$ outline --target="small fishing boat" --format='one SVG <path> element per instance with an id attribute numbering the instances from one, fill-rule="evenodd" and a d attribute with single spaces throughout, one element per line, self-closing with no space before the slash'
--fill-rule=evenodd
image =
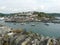
<path id="1" fill-rule="evenodd" d="M 47 26 L 49 26 L 49 24 L 47 23 L 44 24 Z"/>
<path id="2" fill-rule="evenodd" d="M 16 23 L 12 23 L 15 25 L 16 25 Z"/>
<path id="3" fill-rule="evenodd" d="M 0 21 L 4 20 L 4 17 L 0 17 Z"/>
<path id="4" fill-rule="evenodd" d="M 35 24 L 31 24 L 31 26 L 35 26 Z"/>
<path id="5" fill-rule="evenodd" d="M 21 25 L 25 25 L 25 23 L 21 23 Z"/>

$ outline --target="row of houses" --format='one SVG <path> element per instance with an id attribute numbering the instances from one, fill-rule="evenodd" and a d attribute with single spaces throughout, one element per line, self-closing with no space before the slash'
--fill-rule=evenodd
<path id="1" fill-rule="evenodd" d="M 38 15 L 37 14 L 33 15 L 32 13 L 18 13 L 20 14 L 16 14 L 13 16 L 5 18 L 5 21 L 10 21 L 17 22 L 28 21 L 34 21 L 38 20 L 37 17 Z"/>

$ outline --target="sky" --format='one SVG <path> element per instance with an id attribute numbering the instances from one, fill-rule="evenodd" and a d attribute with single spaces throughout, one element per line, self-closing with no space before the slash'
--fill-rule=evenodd
<path id="1" fill-rule="evenodd" d="M 45 12 L 50 13 L 60 13 L 60 0 L 0 0 L 0 13 L 13 13 L 20 12 L 33 11 Z"/>

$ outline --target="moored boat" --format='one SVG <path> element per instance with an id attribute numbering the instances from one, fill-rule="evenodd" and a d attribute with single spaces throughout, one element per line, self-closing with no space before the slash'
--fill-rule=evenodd
<path id="1" fill-rule="evenodd" d="M 44 24 L 47 26 L 49 26 L 49 24 L 47 23 Z"/>
<path id="2" fill-rule="evenodd" d="M 27 23 L 21 23 L 21 25 L 25 25 Z"/>
<path id="3" fill-rule="evenodd" d="M 35 24 L 31 24 L 31 26 L 35 26 Z"/>

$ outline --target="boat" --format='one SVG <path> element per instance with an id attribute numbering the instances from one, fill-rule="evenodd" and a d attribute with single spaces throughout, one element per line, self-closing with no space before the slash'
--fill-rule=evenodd
<path id="1" fill-rule="evenodd" d="M 49 26 L 49 24 L 47 23 L 44 24 L 47 26 Z"/>
<path id="2" fill-rule="evenodd" d="M 16 25 L 16 23 L 12 23 L 15 25 Z"/>
<path id="3" fill-rule="evenodd" d="M 35 26 L 35 24 L 31 24 L 31 26 Z"/>
<path id="4" fill-rule="evenodd" d="M 0 17 L 0 21 L 4 20 L 4 17 Z"/>
<path id="5" fill-rule="evenodd" d="M 25 23 L 21 23 L 21 25 L 25 25 Z"/>

